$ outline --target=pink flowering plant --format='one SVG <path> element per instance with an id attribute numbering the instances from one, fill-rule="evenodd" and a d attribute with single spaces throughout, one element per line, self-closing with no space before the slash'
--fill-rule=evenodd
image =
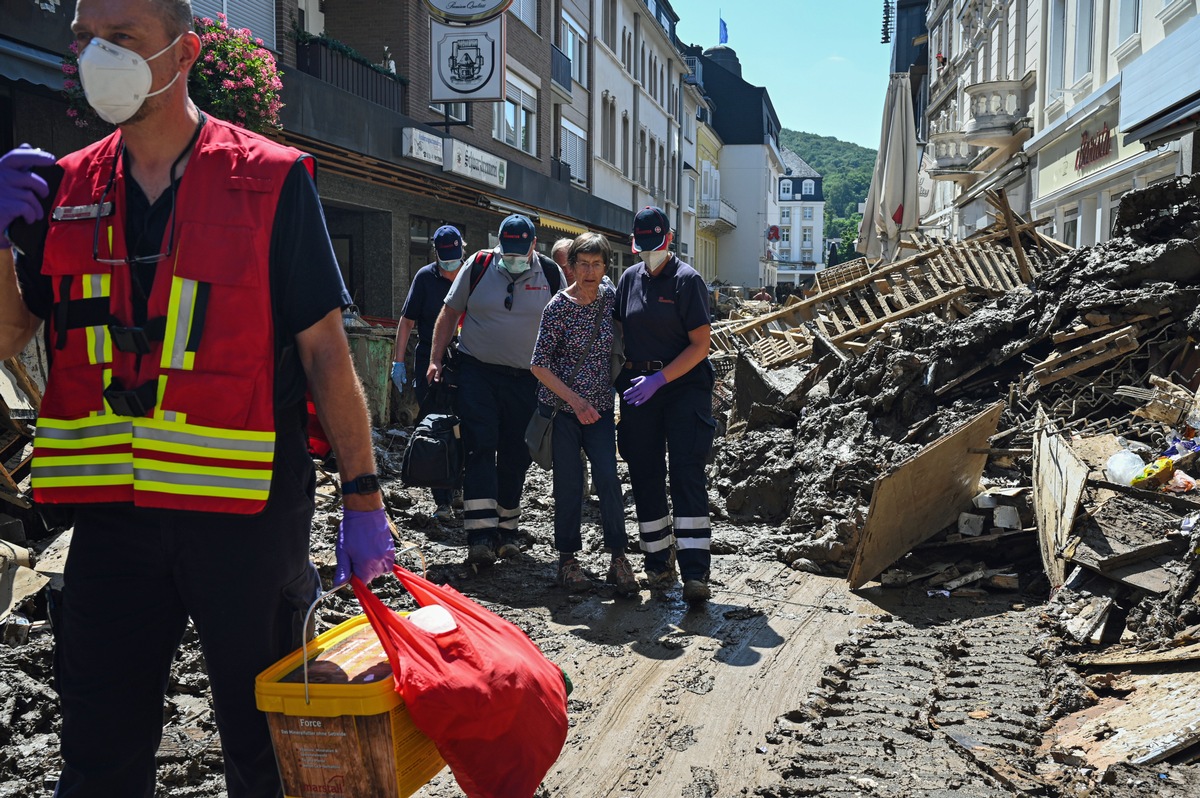
<path id="1" fill-rule="evenodd" d="M 201 54 L 188 75 L 189 96 L 201 110 L 255 132 L 280 129 L 279 112 L 283 104 L 278 95 L 282 86 L 274 56 L 249 30 L 229 27 L 224 14 L 218 14 L 216 19 L 197 17 L 192 22 L 202 44 Z M 95 114 L 87 102 L 78 74 L 79 45 L 72 42 L 69 53 L 62 61 L 63 89 L 68 101 L 67 115 L 81 128 L 98 130 L 110 127 Z"/>

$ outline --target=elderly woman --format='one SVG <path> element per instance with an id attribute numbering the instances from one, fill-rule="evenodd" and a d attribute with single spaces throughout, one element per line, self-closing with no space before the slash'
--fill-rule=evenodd
<path id="1" fill-rule="evenodd" d="M 540 382 L 537 396 L 544 416 L 557 409 L 553 427 L 553 491 L 555 507 L 555 545 L 560 555 L 557 582 L 572 593 L 589 589 L 590 584 L 577 559 L 582 546 L 581 511 L 584 483 L 580 449 L 590 461 L 593 481 L 599 500 L 604 544 L 613 557 L 605 580 L 625 596 L 638 592 L 639 586 L 625 554 L 627 543 L 620 486 L 617 474 L 614 414 L 614 396 L 610 376 L 610 357 L 615 331 L 613 316 L 615 293 L 611 284 L 603 280 L 612 253 L 606 239 L 597 233 L 584 233 L 572 241 L 566 257 L 576 279 L 553 298 L 544 310 L 530 369 Z"/>

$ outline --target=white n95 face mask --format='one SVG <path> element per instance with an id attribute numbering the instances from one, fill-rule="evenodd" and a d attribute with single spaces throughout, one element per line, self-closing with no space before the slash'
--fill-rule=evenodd
<path id="1" fill-rule="evenodd" d="M 179 77 L 179 72 L 162 88 L 153 92 L 149 91 L 153 78 L 148 62 L 168 51 L 183 37 L 181 33 L 168 45 L 153 55 L 144 59 L 135 52 L 99 38 L 92 38 L 78 57 L 78 67 L 85 95 L 90 105 L 102 119 L 112 124 L 121 124 L 134 115 L 148 98 L 166 91 Z"/>
<path id="2" fill-rule="evenodd" d="M 656 271 L 665 261 L 669 257 L 670 253 L 665 250 L 657 250 L 653 251 L 643 251 L 639 253 L 642 260 L 650 271 Z"/>
<path id="3" fill-rule="evenodd" d="M 503 265 L 511 274 L 518 274 L 522 273 L 530 268 L 530 258 L 526 255 L 506 255 L 502 256 Z"/>

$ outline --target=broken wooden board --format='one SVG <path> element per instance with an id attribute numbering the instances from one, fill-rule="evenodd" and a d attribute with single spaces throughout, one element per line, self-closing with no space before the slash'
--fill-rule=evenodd
<path id="1" fill-rule="evenodd" d="M 1171 649 L 1151 651 L 1120 651 L 1080 657 L 1078 661 L 1081 665 L 1089 666 L 1123 668 L 1127 666 L 1167 664 L 1200 660 L 1200 642 Z"/>
<path id="2" fill-rule="evenodd" d="M 984 448 L 990 435 L 994 435 L 1005 403 L 997 402 L 954 431 L 942 437 L 903 462 L 893 471 L 877 480 L 873 489 L 868 514 L 848 577 L 852 590 L 862 586 L 915 547 L 957 520 L 959 512 L 971 506 L 971 500 L 979 491 L 978 484 L 987 460 L 987 455 L 968 453 L 969 448 Z"/>
<path id="3" fill-rule="evenodd" d="M 1200 672 L 1192 670 L 1175 673 L 1128 675 L 1116 680 L 1111 687 L 1119 692 L 1132 691 L 1121 697 L 1105 697 L 1093 706 L 1062 719 L 1048 736 L 1056 750 L 1082 752 L 1089 765 L 1103 771 L 1115 763 L 1127 761 L 1136 764 L 1149 764 L 1161 761 L 1200 741 Z"/>
<path id="4" fill-rule="evenodd" d="M 940 729 L 952 746 L 967 758 L 1013 791 L 1013 794 L 1024 793 L 1039 795 L 1044 794 L 1046 785 L 1036 775 L 1022 770 L 1012 763 L 1010 752 L 992 747 L 974 738 L 965 730 L 946 725 Z"/>
<path id="5" fill-rule="evenodd" d="M 1091 341 L 1079 344 L 1063 352 L 1056 352 L 1032 368 L 1031 375 L 1033 379 L 1025 392 L 1032 393 L 1040 386 L 1044 386 L 1070 375 L 1083 371 L 1137 349 L 1139 345 L 1137 335 L 1139 328 L 1135 325 L 1127 325 Z"/>
<path id="6" fill-rule="evenodd" d="M 1052 429 L 1043 409 L 1039 405 L 1034 438 L 1033 478 L 1034 488 L 1033 502 L 1044 571 L 1053 590 L 1059 587 L 1065 579 L 1065 563 L 1061 553 L 1073 525 L 1086 484 L 1089 466 L 1082 462 L 1069 445 Z"/>
<path id="7" fill-rule="evenodd" d="M 1162 542 L 1168 533 L 1179 528 L 1181 517 L 1165 509 L 1131 496 L 1116 495 L 1092 511 L 1089 517 L 1075 526 L 1079 541 L 1068 554 L 1067 559 L 1121 583 L 1157 594 L 1165 593 L 1188 568 L 1172 554 L 1160 554 L 1137 558 L 1133 556 L 1136 551 Z"/>

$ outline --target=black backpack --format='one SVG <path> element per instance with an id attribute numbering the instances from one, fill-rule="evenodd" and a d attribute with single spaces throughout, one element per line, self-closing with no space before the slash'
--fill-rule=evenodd
<path id="1" fill-rule="evenodd" d="M 405 484 L 411 487 L 456 488 L 464 463 L 464 453 L 458 416 L 445 414 L 430 414 L 420 421 L 410 438 L 402 459 L 401 476 Z"/>

